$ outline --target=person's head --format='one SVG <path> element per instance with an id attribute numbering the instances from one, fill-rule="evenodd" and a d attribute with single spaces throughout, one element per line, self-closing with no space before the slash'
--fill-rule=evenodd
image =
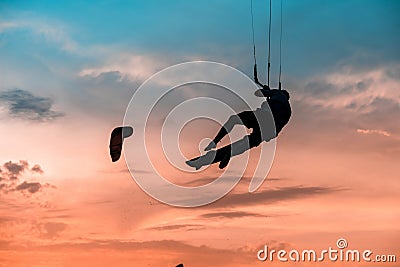
<path id="1" fill-rule="evenodd" d="M 263 89 L 266 90 L 270 90 L 270 89 L 268 85 L 263 85 Z"/>

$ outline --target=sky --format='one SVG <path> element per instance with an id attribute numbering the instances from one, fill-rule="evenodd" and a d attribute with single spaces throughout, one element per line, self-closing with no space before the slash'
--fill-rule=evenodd
<path id="1" fill-rule="evenodd" d="M 392 0 L 301 0 L 283 0 L 283 32 L 282 51 L 283 85 L 291 94 L 292 118 L 277 138 L 275 158 L 266 180 L 256 192 L 248 193 L 248 186 L 254 166 L 250 162 L 237 186 L 225 197 L 211 204 L 196 208 L 177 208 L 159 202 L 142 191 L 132 178 L 124 159 L 112 164 L 108 152 L 109 136 L 113 128 L 122 124 L 129 101 L 139 86 L 155 73 L 175 64 L 196 60 L 214 61 L 232 66 L 252 78 L 253 60 L 250 1 L 84 1 L 0 1 L 0 266 L 174 266 L 181 262 L 186 266 L 325 266 L 382 266 L 384 263 L 306 262 L 260 262 L 256 253 L 266 245 L 271 249 L 334 249 L 338 239 L 345 238 L 349 249 L 370 250 L 376 255 L 395 255 L 400 262 L 399 192 L 400 188 L 400 49 L 400 2 Z M 253 0 L 255 38 L 260 80 L 264 81 L 268 46 L 268 1 Z M 222 173 L 216 166 L 188 176 L 173 172 L 161 153 L 155 153 L 159 171 L 167 173 L 170 180 L 181 185 L 194 186 L 208 184 Z M 216 133 L 219 125 L 193 121 L 182 133 L 182 151 L 188 158 L 198 153 L 199 141 Z M 271 56 L 271 84 L 276 87 L 279 62 L 280 1 L 273 1 Z M 166 107 L 178 104 L 179 100 L 213 91 L 215 87 L 187 85 L 165 100 Z M 157 141 L 160 127 L 157 123 L 152 138 Z M 137 154 L 137 165 L 146 156 Z M 251 157 L 260 152 L 259 147 L 253 149 Z M 155 119 L 165 119 L 159 111 Z M 154 149 L 160 149 L 158 142 L 153 142 Z M 236 178 L 238 173 L 234 171 L 228 174 Z M 383 266 L 396 266 L 395 262 Z"/>

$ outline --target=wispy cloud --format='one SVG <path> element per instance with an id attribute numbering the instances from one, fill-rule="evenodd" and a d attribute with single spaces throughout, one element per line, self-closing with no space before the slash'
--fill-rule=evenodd
<path id="1" fill-rule="evenodd" d="M 208 184 L 216 180 L 218 176 L 215 176 L 218 174 L 214 174 L 210 176 L 208 176 L 208 175 L 201 178 L 185 181 L 184 184 L 186 186 L 191 186 L 189 187 L 197 186 L 201 185 Z M 231 183 L 232 180 L 237 180 L 237 177 L 235 176 L 228 176 L 224 177 L 224 182 Z M 249 183 L 253 178 L 254 177 L 244 176 L 242 177 L 241 178 L 241 183 Z M 281 178 L 267 178 L 268 182 L 270 182 L 275 181 L 273 182 L 284 180 Z"/>
<path id="2" fill-rule="evenodd" d="M 36 225 L 39 231 L 41 236 L 44 238 L 53 239 L 59 237 L 61 233 L 67 229 L 68 225 L 64 223 L 58 222 L 45 222 L 47 223 L 43 223 Z"/>
<path id="3" fill-rule="evenodd" d="M 6 172 L 2 171 L 0 172 L 6 175 L 5 177 L 8 177 L 8 179 L 13 180 L 18 178 L 21 174 L 27 170 L 29 165 L 27 161 L 23 160 L 20 160 L 19 163 L 10 161 L 3 164 L 3 167 L 5 171 Z"/>
<path id="4" fill-rule="evenodd" d="M 164 61 L 159 58 L 154 57 L 147 55 L 136 54 L 128 53 L 121 53 L 117 54 L 113 53 L 107 58 L 104 63 L 98 66 L 90 67 L 82 69 L 79 73 L 79 76 L 83 77 L 87 76 L 98 77 L 103 74 L 112 73 L 118 73 L 120 76 L 120 81 L 124 78 L 135 81 L 144 81 L 152 75 L 158 70 L 162 67 L 168 66 Z"/>
<path id="5" fill-rule="evenodd" d="M 220 200 L 211 204 L 207 206 L 208 208 L 225 207 L 233 207 L 255 205 L 265 204 L 269 204 L 281 201 L 288 200 L 292 200 L 300 198 L 313 197 L 332 193 L 345 190 L 344 188 L 315 186 L 311 187 L 303 186 L 293 186 L 289 187 L 280 187 L 275 189 L 267 190 L 260 192 L 250 194 L 248 193 L 229 194 Z"/>
<path id="6" fill-rule="evenodd" d="M 133 261 L 135 266 L 174 266 L 181 262 L 186 266 L 192 266 L 197 267 L 210 265 L 210 262 L 214 266 L 247 266 L 256 263 L 257 259 L 254 255 L 254 251 L 247 247 L 231 249 L 222 249 L 203 245 L 199 246 L 191 245 L 184 242 L 171 240 L 143 241 L 144 242 L 129 240 L 89 240 L 85 239 L 74 243 L 55 243 L 47 245 L 40 245 L 36 246 L 32 245 L 26 247 L 16 246 L 7 241 L 0 240 L 0 243 L 5 251 L 12 250 L 18 250 L 22 254 L 34 252 L 35 257 L 30 257 L 27 261 L 31 264 L 41 261 L 45 252 L 48 258 L 49 252 L 54 256 L 49 258 L 48 264 L 55 265 L 59 260 L 58 255 L 64 255 L 67 251 L 80 257 L 72 257 L 69 262 L 73 265 L 77 265 L 85 263 L 91 265 L 101 265 L 108 261 L 112 265 L 117 257 L 121 265 L 131 266 Z M 8 252 L 6 255 L 6 262 L 13 262 Z M 278 242 L 273 242 L 274 249 Z M 106 250 L 113 253 L 104 253 Z M 85 250 L 85 255 L 81 254 Z M 156 252 L 157 257 L 153 257 Z"/>
<path id="7" fill-rule="evenodd" d="M 2 33 L 8 30 L 14 29 L 19 27 L 19 24 L 15 22 L 11 21 L 2 21 L 4 22 L 0 22 L 0 33 Z"/>
<path id="8" fill-rule="evenodd" d="M 42 184 L 40 182 L 32 181 L 26 181 L 23 177 L 25 173 L 34 174 L 43 174 L 44 172 L 40 165 L 36 164 L 30 169 L 28 161 L 24 160 L 20 160 L 19 162 L 15 162 L 9 161 L 4 163 L 0 168 L 0 193 L 4 193 L 8 194 L 14 192 L 14 191 L 24 193 L 34 194 L 40 191 L 44 187 L 52 187 L 49 183 Z"/>
<path id="9" fill-rule="evenodd" d="M 29 163 L 25 160 L 20 160 L 19 162 L 15 162 L 9 161 L 4 163 L 0 168 L 0 177 L 1 179 L 14 180 L 18 179 L 21 174 L 28 170 L 29 170 Z M 37 166 L 41 167 L 38 165 L 37 165 Z"/>
<path id="10" fill-rule="evenodd" d="M 201 225 L 197 224 L 178 224 L 174 225 L 167 225 L 154 227 L 148 228 L 148 230 L 165 231 L 181 230 L 188 231 L 204 229 L 205 227 Z"/>
<path id="11" fill-rule="evenodd" d="M 400 65 L 384 65 L 371 68 L 349 67 L 338 68 L 334 72 L 309 79 L 293 93 L 292 105 L 294 113 L 288 126 L 292 131 L 287 132 L 291 136 L 286 142 L 297 141 L 302 134 L 301 140 L 309 140 L 313 143 L 317 140 L 323 140 L 326 145 L 331 144 L 333 149 L 337 149 L 339 140 L 354 138 L 351 142 L 354 149 L 366 151 L 379 147 L 382 153 L 386 153 L 394 147 L 398 147 L 397 140 L 400 133 L 400 89 Z M 369 135 L 378 142 L 383 142 L 376 146 L 366 142 L 360 135 Z M 332 140 L 333 131 L 338 139 Z M 311 132 L 310 129 L 318 129 Z"/>
<path id="12" fill-rule="evenodd" d="M 58 111 L 54 111 L 53 108 L 54 102 L 52 98 L 39 96 L 35 95 L 28 91 L 20 89 L 14 89 L 0 92 L 0 102 L 8 108 L 8 111 L 11 116 L 20 118 L 28 120 L 41 121 L 51 121 L 57 118 L 64 116 L 64 113 Z"/>
<path id="13" fill-rule="evenodd" d="M 0 21 L 0 33 L 22 29 L 27 29 L 37 36 L 42 37 L 44 41 L 55 44 L 61 48 L 61 50 L 71 53 L 81 53 L 81 50 L 77 42 L 75 41 L 69 36 L 65 27 L 58 22 L 54 21 L 45 21 L 37 19 L 33 19 L 27 20 L 20 20 Z"/>
<path id="14" fill-rule="evenodd" d="M 228 211 L 224 212 L 215 212 L 202 214 L 200 217 L 208 219 L 219 218 L 226 218 L 230 219 L 234 218 L 253 217 L 268 217 L 268 216 L 257 213 L 241 211 Z"/>
<path id="15" fill-rule="evenodd" d="M 17 191 L 22 191 L 27 190 L 28 192 L 33 194 L 34 193 L 38 192 L 39 190 L 42 186 L 40 183 L 36 182 L 28 182 L 24 181 L 23 183 L 18 185 L 15 189 Z"/>
<path id="16" fill-rule="evenodd" d="M 388 132 L 383 130 L 371 129 L 357 129 L 357 133 L 364 134 L 376 134 L 388 137 L 389 137 L 392 135 Z"/>
<path id="17" fill-rule="evenodd" d="M 0 216 L 0 225 L 5 223 L 8 222 L 16 220 L 16 218 L 8 216 Z"/>
<path id="18" fill-rule="evenodd" d="M 353 67 L 347 66 L 340 69 L 335 72 L 309 79 L 304 88 L 304 91 L 299 94 L 301 100 L 311 104 L 326 107 L 330 107 L 340 109 L 348 109 L 362 113 L 367 113 L 372 111 L 374 102 L 378 99 L 388 99 L 394 101 L 398 106 L 400 103 L 400 93 L 398 89 L 400 86 L 400 65 L 390 65 L 388 66 L 381 66 L 371 69 L 358 69 Z"/>
<path id="19" fill-rule="evenodd" d="M 44 172 L 42 169 L 40 165 L 36 164 L 31 168 L 32 173 L 33 172 L 37 172 L 35 173 L 43 174 Z"/>

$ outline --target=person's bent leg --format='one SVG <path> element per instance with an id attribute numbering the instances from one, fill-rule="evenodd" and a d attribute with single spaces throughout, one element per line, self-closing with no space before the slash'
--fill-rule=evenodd
<path id="1" fill-rule="evenodd" d="M 217 152 L 212 163 L 215 163 L 220 162 L 219 167 L 221 169 L 225 168 L 229 162 L 231 157 L 234 156 L 244 153 L 246 150 L 250 149 L 250 142 L 249 135 L 242 138 L 242 139 L 235 142 L 234 143 L 221 148 L 216 151 Z"/>
<path id="2" fill-rule="evenodd" d="M 255 128 L 253 132 L 253 133 L 249 135 L 246 136 L 240 140 L 237 141 L 230 145 L 217 150 L 217 154 L 216 155 L 213 163 L 220 161 L 219 168 L 222 169 L 226 167 L 229 162 L 231 157 L 241 154 L 250 149 L 257 146 L 261 143 L 261 141 L 259 133 Z"/>
<path id="3" fill-rule="evenodd" d="M 230 116 L 226 123 L 222 126 L 220 130 L 214 138 L 205 149 L 205 151 L 208 151 L 212 149 L 216 148 L 216 144 L 222 140 L 227 134 L 231 132 L 234 126 L 238 124 L 243 124 L 241 117 L 241 113 L 238 114 Z"/>
<path id="4" fill-rule="evenodd" d="M 201 167 L 215 163 L 220 162 L 219 167 L 221 169 L 225 168 L 228 163 L 232 155 L 237 155 L 242 153 L 249 149 L 249 144 L 248 135 L 242 139 L 232 144 L 222 147 L 215 151 L 209 151 L 204 155 L 194 158 L 190 160 L 186 161 L 186 164 L 192 167 L 196 168 L 196 170 L 200 169 Z"/>
<path id="5" fill-rule="evenodd" d="M 186 161 L 186 164 L 199 170 L 201 167 L 219 162 L 219 168 L 222 169 L 226 167 L 229 162 L 231 157 L 241 154 L 253 147 L 257 146 L 260 144 L 259 140 L 255 138 L 251 135 L 248 135 L 241 139 L 237 141 L 232 144 L 222 147 L 215 151 L 208 151 L 205 155 Z"/>

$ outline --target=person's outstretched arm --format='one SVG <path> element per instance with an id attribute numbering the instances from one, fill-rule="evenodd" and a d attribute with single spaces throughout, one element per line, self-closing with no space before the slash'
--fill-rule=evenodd
<path id="1" fill-rule="evenodd" d="M 262 87 L 265 86 L 263 84 L 258 81 L 258 79 L 255 79 L 255 83 Z"/>
<path id="2" fill-rule="evenodd" d="M 262 85 L 263 88 L 259 89 L 256 91 L 255 91 L 254 95 L 258 97 L 270 97 L 273 93 L 271 89 L 266 85 Z"/>

